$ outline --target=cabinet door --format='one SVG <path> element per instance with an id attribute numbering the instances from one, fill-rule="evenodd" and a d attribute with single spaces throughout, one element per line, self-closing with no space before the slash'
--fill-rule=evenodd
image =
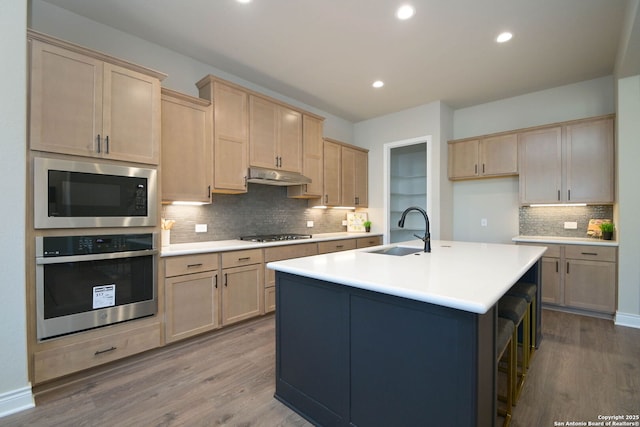
<path id="1" fill-rule="evenodd" d="M 311 179 L 311 183 L 305 185 L 304 194 L 308 196 L 322 197 L 323 191 L 323 142 L 322 138 L 323 130 L 323 121 L 316 118 L 305 115 L 303 117 L 303 174 Z"/>
<path id="2" fill-rule="evenodd" d="M 251 166 L 270 168 L 278 168 L 278 154 L 276 150 L 277 111 L 277 107 L 274 103 L 259 97 L 253 96 L 249 96 L 250 108 L 250 143 L 249 147 L 250 155 L 249 160 Z"/>
<path id="3" fill-rule="evenodd" d="M 450 179 L 455 179 L 472 178 L 478 176 L 478 160 L 479 140 L 462 141 L 448 144 L 448 171 Z"/>
<path id="4" fill-rule="evenodd" d="M 566 126 L 566 201 L 571 202 L 612 203 L 614 199 L 614 145 L 613 118 L 594 121 L 589 121 Z"/>
<path id="5" fill-rule="evenodd" d="M 481 141 L 480 150 L 481 161 L 478 167 L 480 173 L 484 176 L 493 176 L 514 175 L 518 173 L 518 143 L 517 134 L 510 134 L 499 136 L 486 138 Z"/>
<path id="6" fill-rule="evenodd" d="M 163 94 L 162 103 L 162 201 L 187 201 L 210 202 L 213 176 L 213 131 L 212 127 L 213 113 L 210 103 Z"/>
<path id="7" fill-rule="evenodd" d="M 218 315 L 218 271 L 206 272 L 173 277 L 165 279 L 166 317 L 166 341 L 171 342 L 214 329 L 219 326 Z"/>
<path id="8" fill-rule="evenodd" d="M 246 92 L 223 84 L 216 81 L 214 85 L 214 171 L 214 191 L 222 193 L 243 193 L 247 191 L 246 180 L 248 165 L 248 96 Z"/>
<path id="9" fill-rule="evenodd" d="M 553 203 L 561 200 L 562 149 L 561 128 L 556 127 L 522 133 L 518 135 L 518 141 L 520 201 L 522 204 L 539 203 Z"/>
<path id="10" fill-rule="evenodd" d="M 363 151 L 355 150 L 355 179 L 354 177 L 355 185 L 355 207 L 368 207 L 368 153 Z"/>
<path id="11" fill-rule="evenodd" d="M 332 206 L 340 205 L 341 201 L 341 145 L 325 140 L 323 144 L 324 161 L 324 165 L 323 169 L 324 173 L 324 194 L 323 203 Z"/>
<path id="12" fill-rule="evenodd" d="M 102 134 L 103 72 L 103 62 L 87 56 L 34 40 L 31 40 L 30 109 L 29 119 L 30 133 L 30 149 L 84 156 L 98 156 L 98 134 Z"/>
<path id="13" fill-rule="evenodd" d="M 160 83 L 158 79 L 115 65 L 104 63 L 104 69 L 103 122 L 104 156 L 113 159 L 154 164 L 158 164 L 159 158 L 161 119 L 160 104 Z"/>
<path id="14" fill-rule="evenodd" d="M 302 115 L 298 112 L 282 106 L 278 106 L 278 146 L 279 168 L 283 170 L 294 172 L 302 173 Z"/>
<path id="15" fill-rule="evenodd" d="M 341 147 L 341 206 L 355 206 L 356 202 L 355 165 L 355 158 L 356 154 L 355 150 L 345 147 Z"/>
<path id="16" fill-rule="evenodd" d="M 261 264 L 255 264 L 242 267 L 236 267 L 223 270 L 222 305 L 222 324 L 226 325 L 257 316 L 263 313 L 264 309 L 264 288 L 261 271 Z"/>
<path id="17" fill-rule="evenodd" d="M 542 275 L 541 282 L 541 299 L 543 303 L 548 303 L 558 305 L 562 305 L 564 300 L 562 289 L 561 276 L 560 258 L 542 257 L 541 262 Z"/>
<path id="18" fill-rule="evenodd" d="M 578 260 L 566 260 L 565 289 L 565 304 L 568 306 L 596 311 L 611 314 L 615 312 L 616 306 L 616 263 Z"/>

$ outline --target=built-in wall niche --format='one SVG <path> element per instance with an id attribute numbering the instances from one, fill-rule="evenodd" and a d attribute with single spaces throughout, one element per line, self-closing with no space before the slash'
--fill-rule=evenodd
<path id="1" fill-rule="evenodd" d="M 163 206 L 163 218 L 177 220 L 171 231 L 171 244 L 221 240 L 232 240 L 244 235 L 288 233 L 314 234 L 346 231 L 346 227 L 341 224 L 346 218 L 346 213 L 350 210 L 322 209 L 309 208 L 307 200 L 288 198 L 286 187 L 255 184 L 249 184 L 248 193 L 236 195 L 214 194 L 212 204 L 200 206 L 190 206 L 168 205 Z M 195 224 L 207 224 L 207 232 L 195 233 Z M 313 227 L 307 227 L 307 221 L 313 221 Z"/>
<path id="2" fill-rule="evenodd" d="M 403 211 L 407 208 L 413 206 L 427 210 L 427 142 L 420 142 L 412 144 L 390 148 L 389 163 L 389 216 L 390 243 L 416 239 L 413 234 L 424 235 L 425 227 L 424 218 L 417 212 L 413 211 L 407 215 L 404 228 L 399 228 L 397 224 Z"/>
<path id="3" fill-rule="evenodd" d="M 550 206 L 536 207 L 524 206 L 519 208 L 519 234 L 525 236 L 550 236 L 567 237 L 586 238 L 588 225 L 590 219 L 613 219 L 613 205 L 589 205 L 587 206 Z M 564 222 L 577 222 L 577 229 L 564 229 Z"/>

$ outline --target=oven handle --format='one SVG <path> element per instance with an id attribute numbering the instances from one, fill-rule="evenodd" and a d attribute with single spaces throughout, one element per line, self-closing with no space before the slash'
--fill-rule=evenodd
<path id="1" fill-rule="evenodd" d="M 108 253 L 75 255 L 70 256 L 52 257 L 36 257 L 36 264 L 39 265 L 53 264 L 75 262 L 102 260 L 128 258 L 155 255 L 160 252 L 156 249 L 150 249 L 148 250 L 132 251 Z"/>

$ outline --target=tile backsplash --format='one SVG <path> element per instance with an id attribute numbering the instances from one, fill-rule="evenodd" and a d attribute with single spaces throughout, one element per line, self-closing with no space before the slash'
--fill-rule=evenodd
<path id="1" fill-rule="evenodd" d="M 524 206 L 519 208 L 519 234 L 525 236 L 547 236 L 570 237 L 587 237 L 587 229 L 590 219 L 613 219 L 613 206 L 609 205 L 592 205 L 594 206 L 574 207 L 564 207 L 560 206 L 546 207 L 532 207 Z M 564 222 L 577 222 L 577 229 L 564 229 Z"/>
<path id="2" fill-rule="evenodd" d="M 307 200 L 288 198 L 286 187 L 250 184 L 246 194 L 234 195 L 214 194 L 212 204 L 202 206 L 181 206 L 169 205 L 163 206 L 163 218 L 176 220 L 171 232 L 171 243 L 182 243 L 236 239 L 244 235 L 286 233 L 314 234 L 346 231 L 346 227 L 342 226 L 342 220 L 346 219 L 347 210 L 309 208 Z M 207 232 L 195 233 L 195 224 L 207 224 Z M 305 226 L 309 220 L 314 221 L 314 225 L 311 229 Z"/>

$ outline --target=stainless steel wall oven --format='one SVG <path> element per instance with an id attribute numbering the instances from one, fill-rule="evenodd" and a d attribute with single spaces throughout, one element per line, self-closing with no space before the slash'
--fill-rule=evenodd
<path id="1" fill-rule="evenodd" d="M 81 161 L 36 157 L 34 161 L 34 225 L 35 229 L 52 228 L 116 227 L 141 226 L 155 226 L 157 222 L 157 169 Z"/>
<path id="2" fill-rule="evenodd" d="M 37 336 L 40 340 L 151 315 L 157 313 L 156 278 L 158 252 L 156 244 L 157 237 L 155 233 L 141 234 L 122 234 L 79 236 L 36 236 L 36 282 Z"/>

